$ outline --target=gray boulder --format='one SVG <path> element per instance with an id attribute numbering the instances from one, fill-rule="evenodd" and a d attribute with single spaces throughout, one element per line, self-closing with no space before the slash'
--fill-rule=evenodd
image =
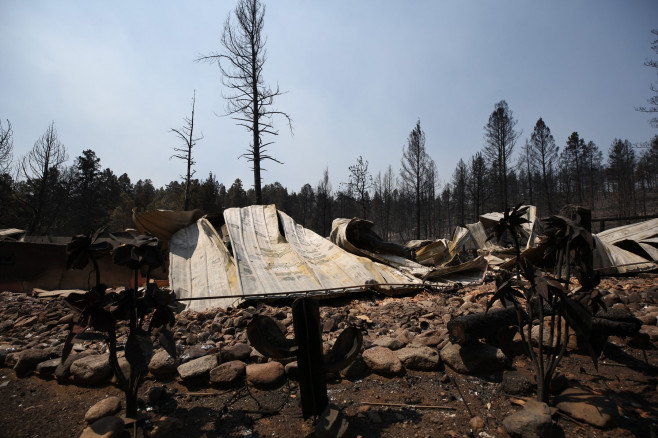
<path id="1" fill-rule="evenodd" d="M 18 376 L 24 376 L 33 371 L 38 364 L 51 358 L 52 357 L 52 353 L 51 349 L 32 348 L 21 351 L 18 355 L 18 359 L 13 368 Z"/>
<path id="2" fill-rule="evenodd" d="M 79 438 L 118 438 L 122 435 L 124 427 L 124 420 L 115 416 L 107 416 L 109 417 L 104 417 L 94 422 L 84 429 Z"/>
<path id="3" fill-rule="evenodd" d="M 384 347 L 375 346 L 373 348 L 366 350 L 362 353 L 363 360 L 370 370 L 375 373 L 387 376 L 400 374 L 403 370 L 402 362 L 400 360 L 392 350 Z"/>
<path id="4" fill-rule="evenodd" d="M 507 417 L 503 421 L 503 426 L 506 432 L 512 437 L 531 438 L 550 438 L 552 430 L 552 423 L 550 407 L 546 404 L 532 399 L 527 401 L 523 409 Z"/>
<path id="5" fill-rule="evenodd" d="M 400 339 L 386 336 L 386 337 L 377 338 L 373 343 L 373 346 L 379 346 L 393 350 L 397 350 L 404 347 L 406 344 L 402 341 Z"/>
<path id="6" fill-rule="evenodd" d="M 247 361 L 252 353 L 252 347 L 243 343 L 239 343 L 231 347 L 224 349 L 221 353 L 221 363 L 228 362 L 237 360 L 240 361 Z"/>
<path id="7" fill-rule="evenodd" d="M 237 360 L 224 363 L 210 370 L 210 382 L 222 386 L 233 386 L 242 382 L 246 373 L 246 365 L 244 362 Z"/>
<path id="8" fill-rule="evenodd" d="M 183 380 L 190 380 L 204 377 L 209 375 L 210 370 L 214 368 L 218 365 L 218 358 L 214 355 L 208 355 L 190 361 L 181 365 L 177 369 L 178 373 Z"/>
<path id="9" fill-rule="evenodd" d="M 119 398 L 115 396 L 111 396 L 113 397 L 108 397 L 100 401 L 91 407 L 86 413 L 84 418 L 87 423 L 93 423 L 101 418 L 116 414 L 118 412 L 121 410 L 121 402 Z"/>
<path id="10" fill-rule="evenodd" d="M 112 369 L 109 363 L 109 354 L 104 354 L 102 355 L 91 355 L 77 360 L 72 363 L 70 369 L 71 374 L 75 382 L 80 385 L 98 385 L 104 383 L 112 374 Z"/>
<path id="11" fill-rule="evenodd" d="M 394 352 L 405 367 L 412 370 L 430 371 L 438 368 L 440 361 L 439 353 L 436 349 L 425 346 L 411 344 L 401 349 Z"/>
<path id="12" fill-rule="evenodd" d="M 570 416 L 579 420 L 597 427 L 604 428 L 610 426 L 613 416 L 617 414 L 617 408 L 615 403 L 603 397 L 594 394 L 584 389 L 578 388 L 569 388 L 560 393 L 556 400 L 556 407 Z"/>
<path id="13" fill-rule="evenodd" d="M 441 350 L 440 355 L 442 361 L 456 371 L 463 374 L 475 374 L 483 372 L 489 372 L 501 369 L 506 363 L 507 359 L 504 353 L 499 348 L 486 344 L 476 343 L 462 346 L 458 344 L 448 344 Z"/>
<path id="14" fill-rule="evenodd" d="M 57 368 L 61 363 L 61 358 L 53 358 L 55 359 L 50 359 L 39 363 L 36 367 L 36 372 L 43 376 L 48 376 L 52 377 Z"/>
<path id="15" fill-rule="evenodd" d="M 178 362 L 174 357 L 170 356 L 168 352 L 161 350 L 153 355 L 148 367 L 152 375 L 160 379 L 165 379 L 174 376 L 177 371 Z"/>
<path id="16" fill-rule="evenodd" d="M 270 387 L 275 385 L 281 381 L 285 374 L 284 367 L 280 362 L 273 361 L 268 363 L 258 364 L 251 364 L 246 367 L 246 374 L 247 382 L 252 385 L 258 387 Z"/>

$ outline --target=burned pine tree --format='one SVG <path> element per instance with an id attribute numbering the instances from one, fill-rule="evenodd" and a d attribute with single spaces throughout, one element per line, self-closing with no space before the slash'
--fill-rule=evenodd
<path id="1" fill-rule="evenodd" d="M 171 132 L 175 133 L 177 137 L 181 139 L 184 143 L 184 147 L 173 147 L 175 154 L 169 158 L 177 158 L 186 162 L 186 175 L 183 177 L 185 181 L 185 186 L 184 205 L 183 210 L 187 211 L 189 209 L 190 191 L 190 186 L 191 178 L 195 172 L 192 167 L 195 163 L 193 159 L 192 150 L 198 140 L 203 139 L 203 136 L 195 138 L 194 133 L 195 96 L 195 91 L 193 94 L 191 115 L 189 118 L 185 117 L 185 126 L 179 129 L 172 128 Z"/>
<path id="2" fill-rule="evenodd" d="M 508 199 L 509 192 L 508 181 L 508 174 L 509 166 L 516 141 L 521 134 L 514 129 L 517 123 L 506 101 L 502 100 L 495 105 L 495 109 L 490 116 L 487 125 L 484 126 L 485 136 L 485 144 L 483 152 L 490 163 L 490 167 L 495 172 L 498 189 L 498 194 L 500 198 L 499 208 L 504 211 L 509 208 Z"/>
<path id="3" fill-rule="evenodd" d="M 20 176 L 24 178 L 27 189 L 25 199 L 21 199 L 31 212 L 31 218 L 27 230 L 27 235 L 32 235 L 47 232 L 52 226 L 59 211 L 59 207 L 62 203 L 56 199 L 56 193 L 61 177 L 61 167 L 68 159 L 65 146 L 60 142 L 54 122 L 51 122 L 46 131 L 35 143 L 31 151 L 22 159 L 19 169 Z"/>
<path id="4" fill-rule="evenodd" d="M 9 172 L 9 170 L 12 159 L 13 141 L 13 133 L 11 123 L 7 118 L 7 128 L 2 128 L 2 122 L 0 119 L 0 174 Z"/>
<path id="5" fill-rule="evenodd" d="M 222 84 L 230 90 L 227 97 L 226 115 L 232 116 L 238 125 L 242 126 L 252 133 L 252 142 L 245 153 L 239 156 L 253 163 L 254 187 L 257 204 L 262 204 L 261 183 L 262 160 L 270 160 L 280 163 L 277 159 L 268 154 L 266 147 L 274 142 L 263 142 L 262 134 L 279 135 L 273 124 L 273 115 L 279 115 L 285 117 L 292 133 L 292 120 L 288 114 L 273 108 L 274 98 L 282 94 L 278 86 L 274 90 L 264 82 L 263 73 L 267 52 L 265 47 L 266 39 L 263 34 L 265 7 L 259 0 L 240 0 L 234 11 L 235 21 L 231 20 L 230 14 L 225 21 L 221 42 L 225 50 L 221 53 L 215 53 L 198 58 L 197 61 L 217 62 L 222 74 Z"/>
<path id="6" fill-rule="evenodd" d="M 429 163 L 430 159 L 426 152 L 425 145 L 425 134 L 420 125 L 420 120 L 409 135 L 407 142 L 407 146 L 403 149 L 403 157 L 401 161 L 400 178 L 406 191 L 410 192 L 414 197 L 414 201 L 416 225 L 416 239 L 420 239 L 421 221 L 421 209 Z"/>
<path id="7" fill-rule="evenodd" d="M 554 138 L 549 128 L 540 117 L 536 123 L 529 142 L 530 150 L 530 158 L 531 166 L 540 171 L 544 198 L 547 206 L 548 213 L 553 214 L 553 206 L 551 201 L 553 193 L 553 181 L 555 172 L 555 168 L 558 157 L 558 148 L 555 144 Z"/>

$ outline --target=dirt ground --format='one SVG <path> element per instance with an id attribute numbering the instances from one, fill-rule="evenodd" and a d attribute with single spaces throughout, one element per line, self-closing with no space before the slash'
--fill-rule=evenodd
<path id="1" fill-rule="evenodd" d="M 507 436 L 502 427 L 503 418 L 520 409 L 527 397 L 506 395 L 501 386 L 503 371 L 477 376 L 461 375 L 442 365 L 434 372 L 406 371 L 403 375 L 390 378 L 372 374 L 355 381 L 340 378 L 329 380 L 327 385 L 330 402 L 340 407 L 350 426 L 351 436 L 372 437 L 440 437 L 444 436 L 491 437 Z M 170 436 L 217 437 L 313 436 L 313 421 L 302 419 L 297 382 L 289 380 L 277 388 L 265 391 L 245 386 L 230 390 L 221 390 L 208 385 L 185 385 L 178 379 L 159 381 L 149 376 L 140 389 L 140 414 L 147 419 L 147 428 L 151 428 L 164 418 L 170 419 L 175 427 Z M 558 369 L 570 386 L 579 386 L 609 399 L 616 408 L 612 427 L 603 430 L 574 419 L 559 411 L 554 414 L 554 436 L 583 437 L 654 437 L 658 421 L 658 352 L 654 346 L 644 350 L 630 347 L 627 340 L 613 337 L 603 351 L 597 370 L 588 356 L 571 350 L 563 359 Z M 64 384 L 34 375 L 18 379 L 11 368 L 0 368 L 0 437 L 78 437 L 86 425 L 83 418 L 89 407 L 110 394 L 123 398 L 123 393 L 114 385 L 86 388 Z M 337 308 L 358 305 L 360 300 L 370 300 L 371 318 L 390 300 L 409 301 L 446 299 L 427 293 L 398 298 L 345 298 L 322 302 L 322 306 Z M 605 279 L 601 287 L 622 289 L 628 285 L 640 292 L 644 288 L 655 288 L 656 276 L 642 279 L 632 278 Z M 523 354 L 513 358 L 508 368 L 532 373 L 532 364 Z M 143 431 L 138 430 L 130 436 L 143 436 Z M 477 288 L 466 291 L 472 294 L 479 293 Z"/>

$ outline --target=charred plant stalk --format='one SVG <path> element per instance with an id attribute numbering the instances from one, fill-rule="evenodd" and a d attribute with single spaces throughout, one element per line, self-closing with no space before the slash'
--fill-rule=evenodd
<path id="1" fill-rule="evenodd" d="M 90 254 L 89 256 L 93 264 L 95 273 L 96 281 L 96 286 L 99 286 L 101 281 L 99 267 L 96 259 Z"/>
<path id="2" fill-rule="evenodd" d="M 109 328 L 108 333 L 109 362 L 113 370 L 118 382 L 126 397 L 126 417 L 131 418 L 136 418 L 137 414 L 137 410 L 136 397 L 132 397 L 131 394 L 129 382 L 126 378 L 118 362 L 116 343 L 116 333 L 114 327 Z"/>
<path id="3" fill-rule="evenodd" d="M 538 329 L 539 333 L 537 362 L 538 370 L 538 398 L 545 403 L 547 396 L 545 392 L 547 382 L 550 380 L 545 373 L 544 364 L 543 337 L 544 329 L 544 316 L 543 307 L 544 303 L 543 297 L 539 296 L 539 314 Z"/>

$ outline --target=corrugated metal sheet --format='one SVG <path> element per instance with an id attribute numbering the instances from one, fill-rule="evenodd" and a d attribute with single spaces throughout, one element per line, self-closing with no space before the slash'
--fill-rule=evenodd
<path id="1" fill-rule="evenodd" d="M 523 217 L 529 221 L 529 222 L 522 225 L 523 234 L 527 238 L 527 242 L 525 246 L 526 249 L 536 246 L 536 237 L 537 237 L 535 224 L 537 220 L 536 210 L 536 206 L 527 206 L 528 208 Z M 487 229 L 498 223 L 504 216 L 504 214 L 500 212 L 490 212 L 492 213 L 487 213 L 480 216 L 480 221 L 483 225 L 483 229 Z"/>
<path id="2" fill-rule="evenodd" d="M 178 298 L 200 298 L 201 300 L 190 301 L 188 305 L 192 310 L 201 311 L 211 307 L 221 307 L 225 308 L 236 305 L 241 301 L 239 297 L 242 293 L 237 280 L 237 269 L 229 252 L 217 232 L 207 220 L 202 218 L 195 223 L 176 232 L 172 237 L 170 243 L 170 261 L 169 276 L 170 286 Z M 213 300 L 202 298 L 227 295 L 236 297 Z"/>
<path id="3" fill-rule="evenodd" d="M 363 222 L 363 220 L 358 218 L 349 219 L 343 218 L 336 218 L 332 223 L 332 230 L 330 236 L 330 240 L 336 245 L 352 254 L 368 258 L 377 262 L 388 265 L 410 276 L 421 278 L 428 274 L 432 269 L 403 257 L 391 254 L 377 253 L 356 246 L 348 237 L 349 231 L 349 227 L 356 226 L 358 222 Z"/>
<path id="4" fill-rule="evenodd" d="M 412 285 L 422 284 L 420 280 L 402 273 L 393 268 L 347 252 L 315 233 L 297 224 L 285 213 L 277 211 L 274 205 L 262 206 L 257 205 L 249 207 L 225 209 L 224 216 L 233 252 L 232 256 L 213 227 L 204 219 L 174 234 L 171 241 L 170 270 L 170 286 L 179 298 L 199 298 L 223 295 L 230 295 L 236 298 L 228 298 L 191 301 L 189 307 L 195 310 L 202 310 L 211 307 L 221 307 L 234 306 L 242 300 L 241 296 L 262 296 L 322 289 L 345 289 L 364 290 L 364 285 L 379 284 L 381 289 L 405 291 Z"/>
<path id="5" fill-rule="evenodd" d="M 593 235 L 596 246 L 594 252 L 593 265 L 596 270 L 600 270 L 606 274 L 622 274 L 652 270 L 658 268 L 657 264 L 649 261 L 645 258 L 604 241 L 597 235 Z"/>
<path id="6" fill-rule="evenodd" d="M 649 239 L 658 235 L 658 218 L 642 222 L 618 227 L 603 231 L 597 234 L 599 239 L 609 244 L 616 244 L 624 240 L 642 241 L 646 239 Z"/>
<path id="7" fill-rule="evenodd" d="M 149 233 L 164 242 L 168 242 L 177 231 L 194 223 L 203 216 L 203 212 L 198 209 L 187 211 L 158 210 L 143 212 L 138 212 L 133 208 L 133 221 L 141 234 L 145 234 Z"/>

